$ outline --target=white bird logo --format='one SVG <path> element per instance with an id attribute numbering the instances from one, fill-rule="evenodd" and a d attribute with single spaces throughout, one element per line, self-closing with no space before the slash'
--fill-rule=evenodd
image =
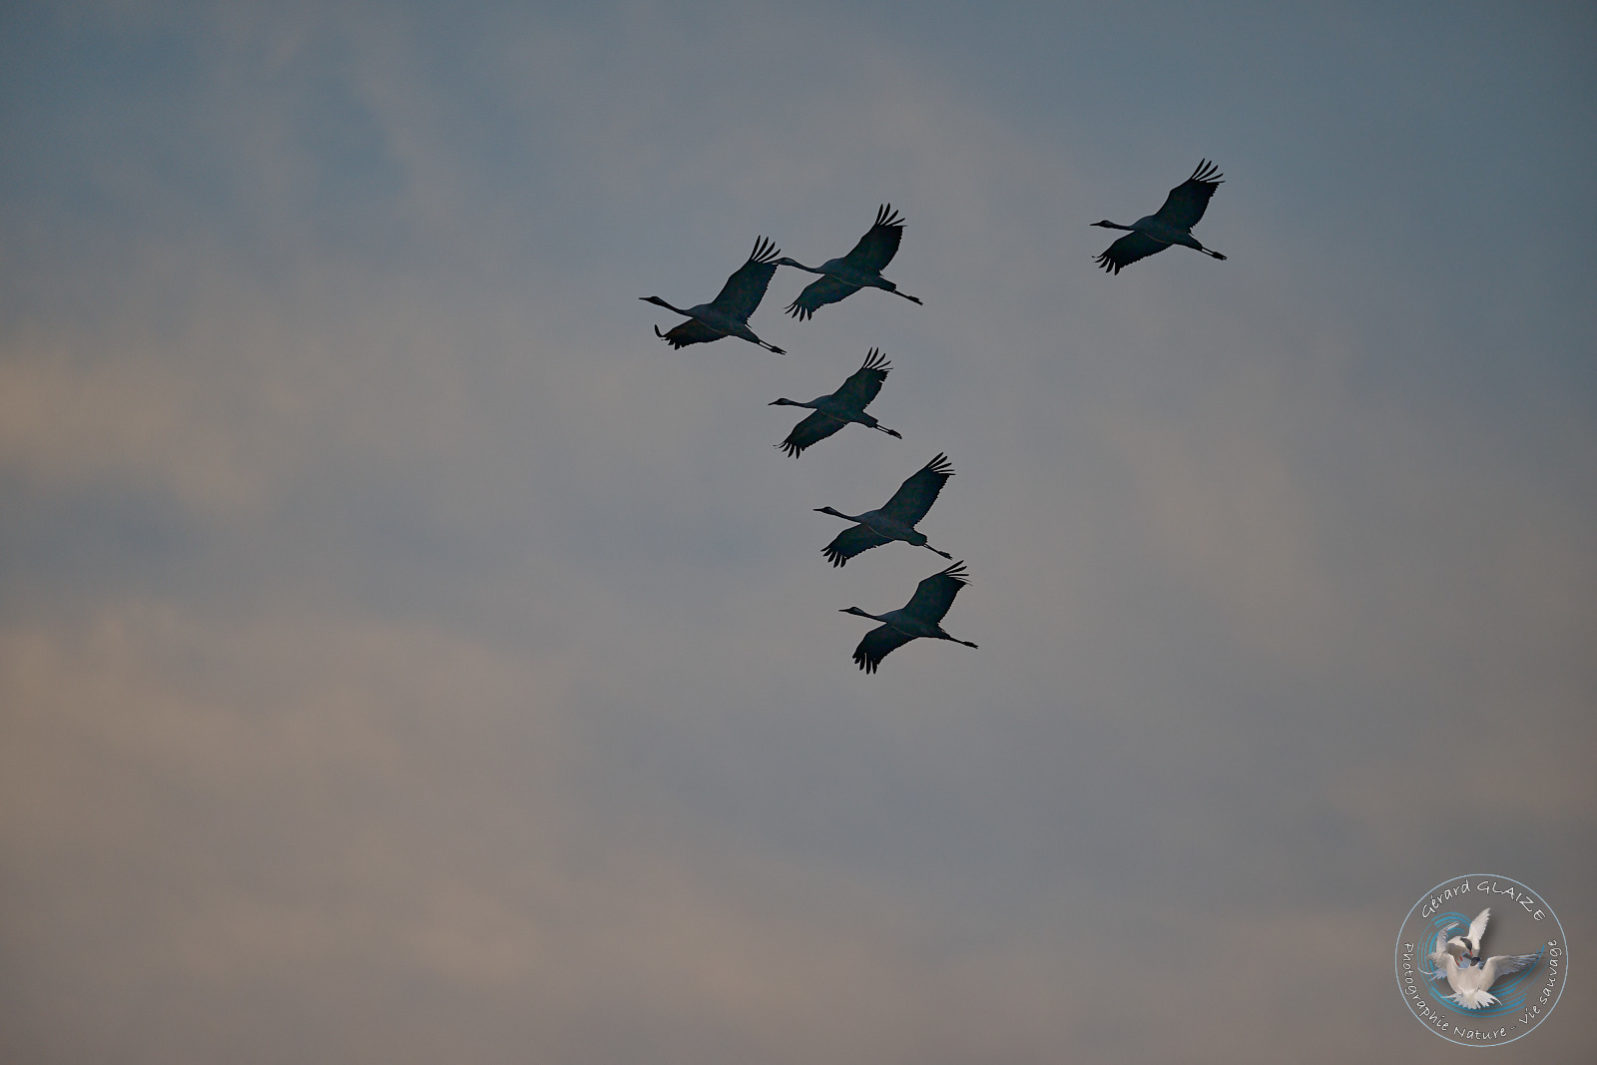
<path id="1" fill-rule="evenodd" d="M 1481 956 L 1481 943 L 1490 915 L 1490 908 L 1481 911 L 1471 923 L 1466 935 L 1449 937 L 1448 933 L 1463 922 L 1452 922 L 1439 931 L 1435 949 L 1429 956 L 1435 967 L 1430 979 L 1438 981 L 1445 979 L 1454 993 L 1445 998 L 1467 1009 L 1478 1009 L 1496 1005 L 1500 999 L 1490 993 L 1490 988 L 1501 978 L 1530 968 L 1539 958 L 1540 954 Z"/>

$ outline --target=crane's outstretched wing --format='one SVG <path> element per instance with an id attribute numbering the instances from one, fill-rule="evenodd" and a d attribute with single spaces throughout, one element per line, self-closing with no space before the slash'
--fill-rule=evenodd
<path id="1" fill-rule="evenodd" d="M 884 381 L 891 369 L 891 365 L 878 348 L 872 348 L 860 369 L 855 371 L 834 394 L 836 398 L 861 411 L 877 396 Z"/>
<path id="2" fill-rule="evenodd" d="M 880 206 L 874 225 L 844 258 L 848 265 L 865 272 L 877 273 L 894 258 L 901 242 L 905 220 L 897 216 L 890 204 Z"/>
<path id="3" fill-rule="evenodd" d="M 715 309 L 745 323 L 762 300 L 776 268 L 774 261 L 780 253 L 772 241 L 762 236 L 758 238 L 749 259 L 729 277 L 722 290 L 711 303 Z"/>
<path id="4" fill-rule="evenodd" d="M 884 624 L 867 633 L 854 652 L 853 659 L 862 671 L 869 673 L 876 672 L 880 662 L 886 655 L 914 638 L 899 631 L 888 625 Z"/>
<path id="5" fill-rule="evenodd" d="M 815 411 L 799 422 L 782 443 L 775 445 L 796 459 L 809 446 L 836 433 L 847 423 L 831 415 L 819 411 Z"/>
<path id="6" fill-rule="evenodd" d="M 1223 179 L 1216 165 L 1206 160 L 1202 160 L 1191 176 L 1184 182 L 1171 190 L 1155 217 L 1161 222 L 1178 228 L 1189 229 L 1201 219 L 1212 196 Z"/>
<path id="7" fill-rule="evenodd" d="M 678 349 L 690 344 L 716 340 L 724 335 L 696 319 L 688 319 L 662 334 L 656 325 L 655 330 L 656 335 L 667 341 L 673 348 Z"/>
<path id="8" fill-rule="evenodd" d="M 836 567 L 843 567 L 849 559 L 865 551 L 891 542 L 889 538 L 883 536 L 864 525 L 856 525 L 838 534 L 823 550 L 823 555 Z"/>
<path id="9" fill-rule="evenodd" d="M 937 498 L 948 478 L 955 474 L 946 454 L 939 453 L 925 466 L 903 482 L 890 500 L 880 509 L 891 517 L 913 527 L 923 518 Z"/>
<path id="10" fill-rule="evenodd" d="M 800 320 L 808 320 L 819 307 L 840 301 L 858 290 L 857 286 L 830 276 L 822 276 L 805 287 L 797 298 L 786 309 L 789 314 Z"/>
<path id="11" fill-rule="evenodd" d="M 945 616 L 959 590 L 969 581 L 964 561 L 959 561 L 942 571 L 921 581 L 908 604 L 903 608 L 905 612 L 926 621 L 937 623 Z"/>
<path id="12" fill-rule="evenodd" d="M 1115 275 L 1125 266 L 1163 250 L 1168 245 L 1140 232 L 1130 232 L 1112 243 L 1109 248 L 1095 258 L 1095 262 L 1108 272 Z"/>

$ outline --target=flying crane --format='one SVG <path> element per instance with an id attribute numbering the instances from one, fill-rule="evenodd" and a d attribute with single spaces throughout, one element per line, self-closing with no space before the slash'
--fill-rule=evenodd
<path id="1" fill-rule="evenodd" d="M 978 644 L 952 637 L 939 626 L 958 592 L 969 580 L 962 560 L 919 582 L 916 592 L 903 608 L 876 616 L 855 606 L 840 611 L 882 622 L 880 626 L 867 633 L 854 652 L 853 659 L 865 673 L 874 673 L 885 655 L 916 638 L 940 639 L 976 648 Z"/>
<path id="2" fill-rule="evenodd" d="M 748 260 L 730 276 L 720 293 L 711 302 L 684 309 L 673 306 L 657 296 L 639 297 L 643 301 L 653 303 L 689 318 L 663 334 L 655 325 L 655 334 L 677 349 L 695 343 L 714 341 L 724 336 L 735 336 L 779 354 L 785 354 L 784 350 L 760 339 L 747 325 L 747 320 L 762 300 L 776 268 L 775 257 L 781 253 L 770 239 L 759 237 Z"/>
<path id="3" fill-rule="evenodd" d="M 848 515 L 829 507 L 815 508 L 819 512 L 829 514 L 858 524 L 837 535 L 822 552 L 836 568 L 845 565 L 848 560 L 861 552 L 898 540 L 930 550 L 951 560 L 952 556 L 931 546 L 925 535 L 913 528 L 925 515 L 954 471 L 945 454 L 939 453 L 927 464 L 904 481 L 889 501 L 880 508 L 857 515 Z"/>
<path id="4" fill-rule="evenodd" d="M 878 288 L 919 304 L 922 300 L 899 291 L 894 283 L 882 277 L 881 272 L 894 258 L 902 238 L 904 221 L 886 203 L 879 208 L 875 223 L 846 256 L 828 260 L 819 267 L 807 266 L 790 258 L 777 259 L 777 263 L 823 276 L 808 285 L 787 309 L 788 313 L 801 320 L 810 318 L 819 307 L 840 301 L 863 287 Z"/>
<path id="5" fill-rule="evenodd" d="M 1191 229 L 1203 217 L 1210 199 L 1223 178 L 1216 166 L 1205 159 L 1198 166 L 1187 180 L 1170 191 L 1165 202 L 1157 212 L 1139 219 L 1129 226 L 1105 220 L 1090 224 L 1099 227 L 1128 231 L 1127 235 L 1118 239 L 1094 260 L 1106 271 L 1117 274 L 1123 267 L 1163 250 L 1172 244 L 1180 244 L 1220 260 L 1228 257 L 1204 246 L 1192 236 Z"/>
<path id="6" fill-rule="evenodd" d="M 815 411 L 797 424 L 782 443 L 776 446 L 796 458 L 809 446 L 836 433 L 848 423 L 855 422 L 901 439 L 901 434 L 880 424 L 875 417 L 863 411 L 876 396 L 892 367 L 878 348 L 872 348 L 863 364 L 833 393 L 804 403 L 781 397 L 768 405 L 789 405 L 809 408 Z"/>

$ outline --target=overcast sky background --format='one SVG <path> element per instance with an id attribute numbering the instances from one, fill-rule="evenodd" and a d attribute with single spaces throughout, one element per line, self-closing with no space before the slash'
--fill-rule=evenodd
<path id="1" fill-rule="evenodd" d="M 1453 1061 L 1462 1053 L 1406 1018 L 1389 965 L 1396 929 L 1422 891 L 1471 870 L 1513 876 L 1557 906 L 1572 947 L 1570 984 L 1554 1017 L 1494 1061 L 1587 1061 L 1593 1052 L 1597 795 L 1597 199 L 1597 17 L 1589 4 L 1274 5 L 388 4 L 13 4 L 0 23 L 0 1058 L 17 1062 L 949 1063 Z M 845 253 L 888 200 L 909 220 L 891 277 L 925 306 L 866 291 L 800 324 L 781 312 L 810 276 L 781 269 L 751 323 L 784 357 L 731 338 L 674 352 L 651 334 L 680 320 L 637 297 L 706 302 L 762 234 L 807 263 Z M 832 570 L 818 552 L 843 525 L 812 508 L 870 509 L 939 450 L 959 470 L 921 527 L 973 575 L 944 624 L 981 648 L 913 642 L 865 677 L 849 656 L 870 625 L 839 608 L 896 609 L 942 560 L 899 543 Z M 1091 261 L 1116 235 L 1088 223 L 1150 214 L 1204 156 L 1227 176 L 1196 234 L 1228 262 L 1174 248 L 1110 278 Z M 828 393 L 876 346 L 895 364 L 873 410 L 902 440 L 851 427 L 793 461 L 773 448 L 803 413 L 767 402 Z"/>

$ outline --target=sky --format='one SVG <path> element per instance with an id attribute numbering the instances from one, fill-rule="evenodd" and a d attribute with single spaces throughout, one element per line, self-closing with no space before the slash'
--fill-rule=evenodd
<path id="1" fill-rule="evenodd" d="M 1495 1061 L 1589 1060 L 1593 1053 L 1597 775 L 1597 267 L 1596 14 L 1584 4 L 1123 5 L 182 3 L 13 4 L 0 22 L 0 1058 L 20 1062 L 905 1063 L 1454 1061 L 1463 1052 L 1408 1019 L 1390 967 L 1399 924 L 1431 885 L 1470 871 L 1514 877 L 1555 905 L 1571 948 L 1561 1008 Z M 785 356 L 731 338 L 674 351 L 652 335 L 681 319 L 638 298 L 706 302 L 762 235 L 810 264 L 846 252 L 887 202 L 908 219 L 889 277 L 924 306 L 867 290 L 800 323 L 781 312 L 811 277 L 782 268 L 750 324 Z M 849 659 L 870 623 L 838 611 L 896 609 L 944 560 L 896 543 L 831 569 L 819 551 L 844 525 L 814 508 L 871 509 L 938 451 L 958 470 L 920 527 L 972 574 L 943 624 L 979 649 L 916 640 L 867 677 Z M 1196 233 L 1224 263 L 1176 247 L 1109 277 L 1091 261 L 1116 236 L 1089 223 L 1144 216 L 1204 158 L 1226 175 Z M 902 440 L 851 426 L 794 461 L 774 448 L 803 413 L 768 403 L 832 391 L 877 346 L 894 367 L 872 409 Z"/>

